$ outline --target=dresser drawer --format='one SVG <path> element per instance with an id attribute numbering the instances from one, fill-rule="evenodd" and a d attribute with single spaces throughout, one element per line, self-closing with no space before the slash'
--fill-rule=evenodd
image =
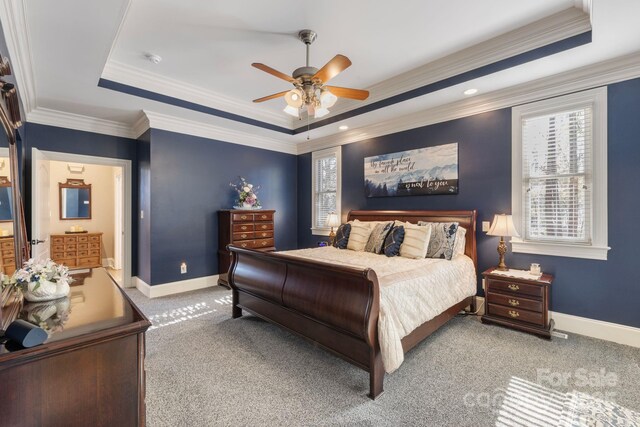
<path id="1" fill-rule="evenodd" d="M 256 223 L 255 228 L 256 231 L 262 231 L 273 230 L 274 226 L 273 227 L 273 223 Z"/>
<path id="2" fill-rule="evenodd" d="M 56 260 L 57 263 L 62 264 L 63 264 L 69 267 L 73 267 L 77 266 L 76 258 L 70 258 L 66 259 L 62 259 Z"/>
<path id="3" fill-rule="evenodd" d="M 78 258 L 78 266 L 91 266 L 100 265 L 99 258 L 100 257 L 81 257 L 83 258 Z"/>
<path id="4" fill-rule="evenodd" d="M 100 243 L 90 243 L 89 245 L 89 249 L 100 249 Z"/>
<path id="5" fill-rule="evenodd" d="M 100 250 L 96 249 L 92 249 L 88 251 L 90 253 L 87 255 L 94 257 L 99 257 L 100 255 Z"/>
<path id="6" fill-rule="evenodd" d="M 79 250 L 88 250 L 89 248 L 89 244 L 87 243 L 78 243 L 77 248 Z"/>
<path id="7" fill-rule="evenodd" d="M 254 220 L 254 216 L 253 214 L 243 213 L 234 213 L 232 217 L 232 219 L 234 223 L 243 222 L 253 222 Z"/>
<path id="8" fill-rule="evenodd" d="M 84 243 L 88 242 L 88 236 L 84 235 L 86 236 L 78 236 L 77 239 L 78 243 Z"/>
<path id="9" fill-rule="evenodd" d="M 241 241 L 245 240 L 249 240 L 254 238 L 254 233 L 252 232 L 241 232 L 239 233 L 233 233 L 233 242 Z"/>
<path id="10" fill-rule="evenodd" d="M 67 244 L 72 243 L 76 243 L 77 241 L 77 236 L 66 236 L 62 239 L 64 239 L 64 243 Z"/>
<path id="11" fill-rule="evenodd" d="M 273 213 L 255 213 L 254 216 L 255 221 L 273 221 Z"/>
<path id="12" fill-rule="evenodd" d="M 273 231 L 259 231 L 255 233 L 255 237 L 258 238 L 262 239 L 267 238 L 273 238 L 274 234 Z"/>
<path id="13" fill-rule="evenodd" d="M 2 256 L 5 257 L 13 257 L 15 256 L 15 252 L 14 249 L 3 249 L 2 252 Z"/>
<path id="14" fill-rule="evenodd" d="M 542 302 L 537 300 L 525 298 L 517 296 L 511 296 L 493 293 L 494 292 L 487 293 L 487 300 L 489 304 L 495 304 L 510 307 L 527 310 L 535 312 L 542 313 L 543 311 L 543 306 Z"/>
<path id="15" fill-rule="evenodd" d="M 77 246 L 74 242 L 74 244 L 65 244 L 64 247 L 65 251 L 73 251 L 77 250 Z"/>
<path id="16" fill-rule="evenodd" d="M 254 247 L 254 248 L 258 249 L 260 248 L 273 247 L 274 245 L 274 239 L 261 239 L 259 240 L 255 240 Z"/>
<path id="17" fill-rule="evenodd" d="M 88 236 L 88 241 L 92 243 L 100 243 L 101 237 L 100 235 L 95 235 L 91 236 L 92 235 Z"/>
<path id="18" fill-rule="evenodd" d="M 89 256 L 89 251 L 87 250 L 78 250 L 78 256 L 81 257 L 85 256 Z"/>
<path id="19" fill-rule="evenodd" d="M 488 292 L 497 292 L 516 295 L 520 295 L 533 297 L 542 298 L 543 294 L 543 287 L 535 285 L 529 284 L 518 283 L 514 281 L 502 280 L 497 280 L 490 278 L 492 279 L 488 279 Z"/>
<path id="20" fill-rule="evenodd" d="M 75 251 L 68 251 L 64 253 L 65 258 L 75 257 L 77 256 Z"/>
<path id="21" fill-rule="evenodd" d="M 64 252 L 54 252 L 52 256 L 54 261 L 59 262 L 60 259 L 64 258 Z"/>
<path id="22" fill-rule="evenodd" d="M 254 248 L 255 242 L 254 240 L 244 240 L 246 241 L 241 241 L 232 243 L 233 245 L 241 248 L 245 248 L 250 249 Z"/>
<path id="23" fill-rule="evenodd" d="M 253 231 L 254 229 L 254 224 L 252 223 L 250 224 L 233 224 L 233 232 L 240 232 Z"/>
<path id="24" fill-rule="evenodd" d="M 6 258 L 3 258 L 2 263 L 3 261 L 3 265 L 8 266 L 6 265 L 11 265 L 15 266 L 15 257 L 10 257 Z"/>
<path id="25" fill-rule="evenodd" d="M 543 314 L 520 309 L 513 308 L 492 304 L 488 304 L 488 314 L 494 316 L 508 319 L 513 321 L 529 323 L 537 326 L 544 327 L 544 323 Z"/>
<path id="26" fill-rule="evenodd" d="M 52 243 L 55 245 L 60 244 L 64 244 L 64 237 L 60 236 L 55 236 L 57 237 L 52 237 Z"/>
<path id="27" fill-rule="evenodd" d="M 14 244 L 13 240 L 9 240 L 11 241 L 5 241 L 0 244 L 0 248 L 5 249 L 12 249 L 14 248 Z"/>
<path id="28" fill-rule="evenodd" d="M 57 252 L 64 251 L 65 246 L 63 245 L 65 244 L 54 244 L 53 247 L 53 251 Z"/>

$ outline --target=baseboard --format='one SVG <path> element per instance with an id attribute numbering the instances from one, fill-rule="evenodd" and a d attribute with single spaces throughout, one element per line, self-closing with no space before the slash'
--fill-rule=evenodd
<path id="1" fill-rule="evenodd" d="M 151 286 L 138 277 L 132 277 L 132 282 L 135 283 L 135 287 L 147 297 L 152 298 L 160 297 L 185 292 L 216 286 L 218 281 L 219 275 L 214 275 L 197 278 L 163 284 Z"/>
<path id="2" fill-rule="evenodd" d="M 111 268 L 115 268 L 115 262 L 114 258 L 102 258 L 102 266 L 105 267 Z"/>
<path id="3" fill-rule="evenodd" d="M 556 312 L 550 311 L 550 317 L 554 320 L 555 324 L 554 329 L 557 330 L 586 336 L 640 348 L 640 328 L 633 327 L 582 317 Z M 484 298 L 477 295 L 476 300 L 478 306 L 484 306 Z"/>

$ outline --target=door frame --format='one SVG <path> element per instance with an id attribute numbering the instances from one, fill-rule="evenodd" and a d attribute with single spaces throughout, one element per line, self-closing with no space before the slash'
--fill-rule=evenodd
<path id="1" fill-rule="evenodd" d="M 86 155 L 40 150 L 38 150 L 46 156 L 48 160 L 55 161 L 75 163 L 82 163 L 118 167 L 122 167 L 123 190 L 122 195 L 124 239 L 123 244 L 123 281 L 122 286 L 126 288 L 133 287 L 131 274 L 132 268 L 132 164 L 131 160 Z M 32 182 L 35 182 L 37 170 L 32 167 Z M 34 207 L 37 202 L 32 195 L 32 212 L 35 211 Z"/>

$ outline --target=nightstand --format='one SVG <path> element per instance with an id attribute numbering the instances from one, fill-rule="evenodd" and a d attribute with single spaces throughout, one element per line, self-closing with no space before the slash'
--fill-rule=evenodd
<path id="1" fill-rule="evenodd" d="M 494 267 L 482 273 L 485 280 L 485 313 L 481 319 L 483 323 L 495 324 L 534 334 L 545 338 L 550 339 L 554 321 L 549 318 L 549 307 L 550 287 L 554 277 L 545 273 L 539 278 L 527 277 L 528 273 L 520 270 L 513 270 L 513 276 L 505 275 Z"/>

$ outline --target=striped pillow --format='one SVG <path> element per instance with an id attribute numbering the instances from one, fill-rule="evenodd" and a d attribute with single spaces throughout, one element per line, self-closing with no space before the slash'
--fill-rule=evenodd
<path id="1" fill-rule="evenodd" d="M 431 227 L 427 227 L 410 224 L 404 224 L 405 233 L 403 242 L 400 248 L 400 256 L 407 258 L 420 259 L 426 257 L 428 247 L 431 234 Z"/>
<path id="2" fill-rule="evenodd" d="M 348 241 L 347 248 L 348 249 L 356 251 L 363 251 L 371 233 L 371 228 L 367 224 L 359 222 L 353 222 L 351 225 L 351 230 Z"/>

